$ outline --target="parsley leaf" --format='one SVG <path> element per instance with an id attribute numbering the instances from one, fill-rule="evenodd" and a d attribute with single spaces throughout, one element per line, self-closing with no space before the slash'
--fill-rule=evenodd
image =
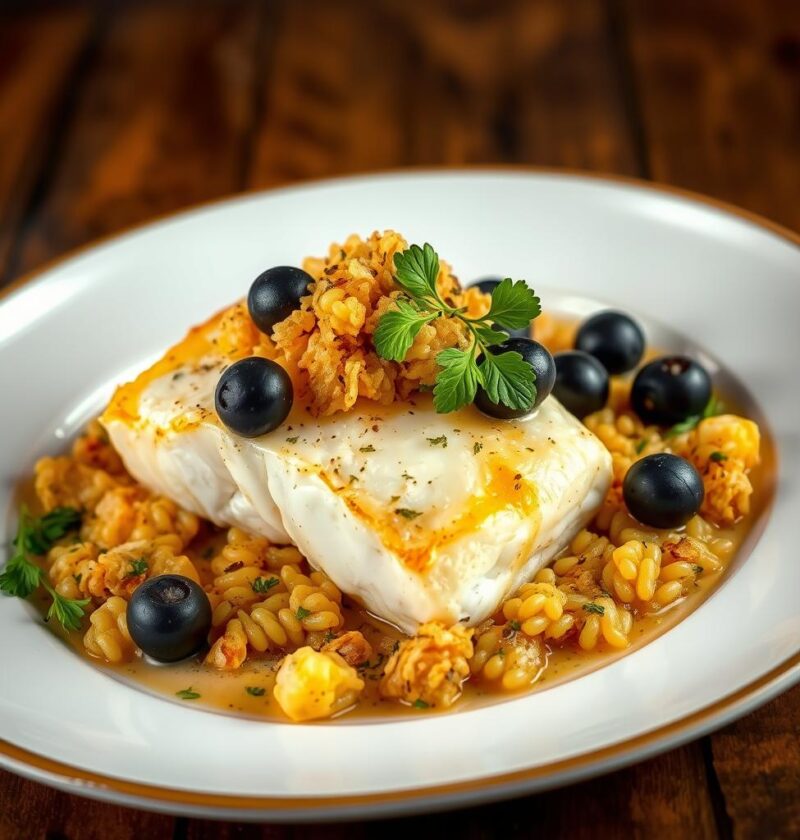
<path id="1" fill-rule="evenodd" d="M 412 520 L 422 515 L 421 511 L 418 511 L 406 508 L 397 508 L 394 512 L 398 515 L 408 520 Z"/>
<path id="2" fill-rule="evenodd" d="M 702 418 L 704 419 L 722 414 L 726 410 L 723 402 L 715 395 L 713 393 L 702 413 Z"/>
<path id="3" fill-rule="evenodd" d="M 69 599 L 56 592 L 45 577 L 43 570 L 32 561 L 29 555 L 42 554 L 49 550 L 56 541 L 80 525 L 80 513 L 72 508 L 56 508 L 38 519 L 31 516 L 24 506 L 20 513 L 17 535 L 13 541 L 14 552 L 0 575 L 0 591 L 11 596 L 27 598 L 41 585 L 51 597 L 52 601 L 45 620 L 56 618 L 65 630 L 77 630 L 90 599 Z"/>
<path id="4" fill-rule="evenodd" d="M 25 511 L 25 527 L 22 529 L 22 516 L 20 526 L 20 532 L 17 539 L 23 550 L 31 554 L 42 555 L 51 549 L 55 542 L 69 532 L 78 528 L 81 523 L 81 516 L 79 511 L 70 507 L 59 507 L 52 510 L 38 519 L 31 518 Z"/>
<path id="5" fill-rule="evenodd" d="M 692 415 L 669 428 L 663 437 L 667 439 L 681 435 L 693 430 L 702 420 L 710 417 L 717 416 L 725 411 L 724 405 L 713 393 L 701 415 Z"/>
<path id="6" fill-rule="evenodd" d="M 399 298 L 397 302 L 398 309 L 385 313 L 380 320 L 374 334 L 373 339 L 377 353 L 383 358 L 392 361 L 402 361 L 413 343 L 422 326 L 429 321 L 437 317 L 438 313 L 421 313 L 405 300 Z"/>
<path id="7" fill-rule="evenodd" d="M 432 438 L 427 438 L 430 446 L 440 446 L 447 449 L 448 441 L 446 434 Z"/>
<path id="8" fill-rule="evenodd" d="M 479 324 L 473 326 L 476 335 L 482 346 L 487 347 L 499 344 L 505 341 L 510 336 L 506 332 L 494 326 L 486 326 Z"/>
<path id="9" fill-rule="evenodd" d="M 728 456 L 724 452 L 718 451 L 714 451 L 709 455 L 710 460 L 714 462 L 722 462 L 728 460 Z"/>
<path id="10" fill-rule="evenodd" d="M 176 692 L 176 696 L 181 699 L 188 700 L 192 700 L 200 698 L 201 696 L 198 692 L 194 691 L 191 687 Z"/>
<path id="11" fill-rule="evenodd" d="M 39 567 L 28 561 L 23 553 L 16 553 L 8 562 L 0 577 L 0 590 L 9 595 L 23 598 L 27 598 L 38 586 L 42 577 L 42 571 Z"/>
<path id="12" fill-rule="evenodd" d="M 128 572 L 123 576 L 126 578 L 138 577 L 144 574 L 148 571 L 149 566 L 146 558 L 140 558 L 130 561 Z"/>
<path id="13" fill-rule="evenodd" d="M 595 614 L 600 616 L 604 615 L 605 609 L 603 605 L 597 604 L 593 602 L 582 604 L 582 608 L 585 612 Z"/>
<path id="14" fill-rule="evenodd" d="M 453 347 L 441 351 L 436 358 L 439 367 L 434 388 L 434 407 L 439 414 L 456 411 L 474 400 L 479 386 L 484 386 L 491 401 L 518 410 L 529 410 L 536 398 L 535 377 L 532 367 L 517 353 L 508 351 L 494 355 L 484 351 L 505 341 L 509 335 L 502 330 L 527 327 L 541 312 L 540 300 L 523 281 L 503 280 L 493 289 L 489 313 L 475 319 L 466 315 L 466 308 L 455 308 L 442 300 L 436 287 L 440 269 L 438 255 L 428 243 L 421 247 L 413 244 L 405 251 L 394 255 L 395 281 L 410 297 L 396 300 L 397 307 L 382 316 L 372 337 L 378 356 L 390 361 L 402 362 L 423 324 L 442 316 L 460 320 L 472 339 L 472 345 L 466 350 Z"/>
<path id="15" fill-rule="evenodd" d="M 300 621 L 311 615 L 311 611 L 301 606 L 297 610 L 296 614 L 296 618 Z"/>
<path id="16" fill-rule="evenodd" d="M 262 687 L 254 686 L 247 686 L 245 689 L 247 694 L 256 697 L 261 697 L 266 693 L 266 689 Z"/>
<path id="17" fill-rule="evenodd" d="M 510 279 L 506 278 L 496 286 L 492 293 L 491 308 L 486 318 L 508 329 L 519 329 L 527 327 L 541 312 L 540 300 L 521 279 L 515 282 Z"/>
<path id="18" fill-rule="evenodd" d="M 265 593 L 281 583 L 280 582 L 279 578 L 275 577 L 265 578 L 260 576 L 251 582 L 251 586 L 252 590 L 257 593 Z"/>
<path id="19" fill-rule="evenodd" d="M 415 708 L 422 709 L 426 709 L 430 708 L 430 704 L 418 697 L 411 705 Z"/>
<path id="20" fill-rule="evenodd" d="M 527 409 L 532 406 L 536 396 L 535 375 L 532 367 L 524 361 L 519 353 L 513 351 L 496 355 L 489 353 L 485 354 L 479 368 L 483 378 L 484 387 L 491 402 L 505 405 L 513 409 Z"/>
<path id="21" fill-rule="evenodd" d="M 441 351 L 435 359 L 442 370 L 438 375 L 434 389 L 434 408 L 439 413 L 448 413 L 472 402 L 476 395 L 480 376 L 479 369 L 475 364 L 471 351 L 463 351 L 453 348 Z"/>
<path id="22" fill-rule="evenodd" d="M 396 271 L 396 282 L 404 289 L 417 298 L 437 297 L 436 284 L 439 272 L 439 263 L 438 256 L 431 245 L 426 243 L 421 249 L 418 245 L 412 245 L 404 252 L 394 254 L 394 263 Z"/>
<path id="23" fill-rule="evenodd" d="M 46 622 L 54 618 L 67 630 L 79 630 L 85 607 L 90 603 L 90 599 L 69 599 L 61 595 L 48 585 L 45 585 L 53 600 L 46 616 Z"/>

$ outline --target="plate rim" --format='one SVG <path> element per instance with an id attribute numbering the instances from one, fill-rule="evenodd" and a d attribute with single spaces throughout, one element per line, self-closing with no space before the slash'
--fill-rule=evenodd
<path id="1" fill-rule="evenodd" d="M 636 763 L 700 737 L 747 714 L 800 682 L 800 653 L 796 653 L 766 674 L 729 695 L 681 719 L 596 751 L 582 753 L 557 762 L 503 774 L 433 787 L 334 797 L 255 797 L 200 793 L 126 781 L 58 762 L 0 740 L 0 766 L 26 778 L 69 793 L 92 799 L 169 814 L 253 821 L 303 822 L 340 821 L 356 818 L 369 819 L 431 812 L 498 801 L 574 783 Z"/>
<path id="2" fill-rule="evenodd" d="M 220 819 L 275 820 L 286 822 L 306 822 L 381 817 L 438 810 L 494 801 L 572 783 L 640 761 L 703 735 L 748 713 L 800 682 L 800 652 L 796 653 L 762 676 L 735 691 L 682 718 L 594 752 L 589 751 L 545 765 L 433 787 L 355 795 L 289 798 L 200 793 L 132 782 L 55 761 L 0 739 L 0 767 L 32 780 L 88 798 L 177 815 L 186 814 Z M 20 289 L 81 254 L 184 215 L 260 195 L 297 191 L 318 186 L 366 181 L 381 176 L 425 175 L 528 174 L 597 182 L 658 193 L 700 205 L 747 222 L 800 249 L 800 234 L 776 222 L 733 204 L 683 188 L 630 176 L 567 168 L 512 164 L 484 165 L 410 166 L 276 184 L 264 189 L 248 189 L 165 213 L 78 246 L 21 275 L 0 290 L 0 304 Z"/>

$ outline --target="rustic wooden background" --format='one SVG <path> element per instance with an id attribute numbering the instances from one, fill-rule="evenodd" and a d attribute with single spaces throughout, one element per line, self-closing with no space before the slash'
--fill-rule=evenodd
<path id="1" fill-rule="evenodd" d="M 796 0 L 428 0 L 380 0 L 256 0 L 39 4 L 29 2 L 0 6 L 0 285 L 77 246 L 164 213 L 230 193 L 323 176 L 398 166 L 504 162 L 570 167 L 639 176 L 701 191 L 758 212 L 797 230 L 800 226 L 800 2 Z M 467 838 L 532 836 L 597 837 L 800 837 L 800 687 L 719 733 L 626 770 L 560 791 L 469 811 L 411 819 L 400 827 L 411 836 L 436 833 Z M 208 838 L 261 837 L 358 838 L 392 829 L 385 824 L 307 827 L 247 826 L 155 815 L 82 800 L 0 773 L 0 835 L 4 838 Z"/>

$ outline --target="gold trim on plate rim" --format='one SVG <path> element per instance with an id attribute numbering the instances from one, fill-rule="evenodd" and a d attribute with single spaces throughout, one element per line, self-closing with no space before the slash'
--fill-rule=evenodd
<path id="1" fill-rule="evenodd" d="M 0 739 L 0 765 L 23 776 L 78 795 L 166 812 L 249 819 L 271 818 L 296 821 L 386 815 L 476 804 L 552 787 L 611 770 L 687 742 L 748 713 L 800 681 L 800 651 L 764 675 L 711 704 L 676 721 L 627 740 L 549 764 L 493 776 L 432 787 L 356 795 L 328 797 L 256 797 L 206 793 L 160 787 L 126 781 L 57 762 Z M 262 190 L 250 190 L 167 213 L 82 246 L 52 260 L 0 288 L 0 302 L 28 282 L 77 255 L 97 246 L 192 210 L 214 206 L 233 198 L 328 183 L 355 181 L 381 175 L 514 172 L 571 177 L 630 186 L 692 201 L 744 220 L 800 247 L 800 235 L 751 211 L 685 189 L 626 176 L 557 168 L 499 164 L 486 166 L 410 167 L 289 183 Z"/>

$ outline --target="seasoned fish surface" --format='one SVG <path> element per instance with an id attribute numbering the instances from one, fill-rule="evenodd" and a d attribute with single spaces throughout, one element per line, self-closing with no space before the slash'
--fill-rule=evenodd
<path id="1" fill-rule="evenodd" d="M 213 318 L 134 382 L 119 388 L 102 419 L 114 444 L 137 481 L 220 525 L 239 526 L 279 543 L 294 542 L 314 567 L 322 569 L 341 589 L 380 617 L 411 633 L 424 621 L 477 623 L 496 611 L 503 599 L 561 551 L 598 508 L 611 482 L 610 454 L 597 438 L 550 396 L 532 417 L 518 421 L 493 420 L 470 408 L 449 416 L 436 414 L 427 395 L 385 408 L 368 403 L 329 418 L 315 418 L 296 405 L 283 427 L 256 439 L 239 438 L 220 423 L 213 409 L 215 387 L 226 360 L 202 336 L 214 327 Z"/>

